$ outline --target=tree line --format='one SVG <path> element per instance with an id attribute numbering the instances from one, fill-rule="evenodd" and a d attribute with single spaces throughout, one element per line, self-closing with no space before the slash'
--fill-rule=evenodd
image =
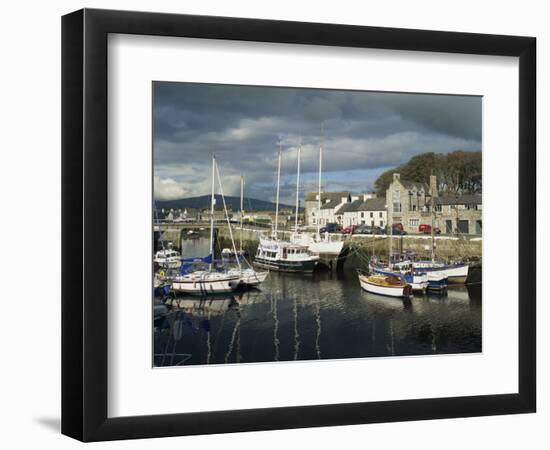
<path id="1" fill-rule="evenodd" d="M 400 173 L 403 180 L 429 183 L 430 175 L 437 175 L 438 191 L 442 193 L 454 193 L 467 194 L 482 193 L 482 151 L 466 151 L 458 150 L 445 154 L 440 154 L 429 152 L 414 156 L 406 163 L 397 167 L 383 172 L 376 180 L 374 185 L 378 195 L 383 197 L 393 178 L 393 173 Z"/>

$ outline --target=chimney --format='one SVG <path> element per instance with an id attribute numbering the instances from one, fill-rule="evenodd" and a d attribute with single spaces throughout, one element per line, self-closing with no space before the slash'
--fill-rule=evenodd
<path id="1" fill-rule="evenodd" d="M 399 181 L 400 179 L 400 174 L 398 173 L 393 173 L 393 181 L 396 182 L 394 181 Z"/>
<path id="2" fill-rule="evenodd" d="M 437 183 L 437 179 L 435 175 L 431 175 L 430 178 L 430 193 L 433 197 L 437 197 L 438 195 Z"/>

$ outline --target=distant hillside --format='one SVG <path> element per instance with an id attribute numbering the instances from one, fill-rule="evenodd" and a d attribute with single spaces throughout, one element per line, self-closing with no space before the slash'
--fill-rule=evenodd
<path id="1" fill-rule="evenodd" d="M 158 209 L 183 209 L 187 208 L 202 209 L 210 208 L 210 195 L 204 195 L 204 196 L 162 201 L 158 200 L 155 202 Z M 244 197 L 244 211 L 274 211 L 276 206 L 275 203 L 267 201 L 249 198 Z M 236 211 L 240 210 L 240 197 L 229 196 L 225 196 L 225 200 L 227 208 Z M 223 209 L 223 203 L 221 195 L 216 194 L 216 209 Z M 280 209 L 288 208 L 292 209 L 294 206 L 279 204 Z"/>

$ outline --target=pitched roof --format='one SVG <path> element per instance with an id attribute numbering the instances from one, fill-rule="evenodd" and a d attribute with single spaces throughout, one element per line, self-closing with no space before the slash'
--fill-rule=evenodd
<path id="1" fill-rule="evenodd" d="M 321 192 L 321 201 L 323 202 L 327 200 L 336 200 L 341 201 L 339 200 L 343 197 L 348 196 L 351 194 L 349 191 L 345 191 L 341 192 Z M 317 200 L 318 192 L 310 192 L 306 194 L 305 201 L 315 201 Z"/>
<path id="2" fill-rule="evenodd" d="M 360 211 L 385 211 L 386 209 L 386 199 L 382 197 L 374 197 L 376 198 L 371 198 L 366 200 L 361 206 L 359 210 Z"/>
<path id="3" fill-rule="evenodd" d="M 321 195 L 322 202 L 321 209 L 332 209 L 339 205 L 341 202 L 342 197 L 349 197 L 351 192 L 336 192 L 334 193 L 326 193 L 326 198 L 325 196 L 323 200 L 323 192 Z"/>
<path id="4" fill-rule="evenodd" d="M 358 211 L 360 206 L 363 202 L 362 198 L 351 202 L 345 203 L 342 207 L 337 210 L 337 214 L 342 214 L 346 212 L 353 212 Z"/>
<path id="5" fill-rule="evenodd" d="M 406 189 L 411 190 L 414 188 L 418 190 L 424 189 L 422 190 L 427 191 L 429 190 L 429 186 L 425 183 L 413 181 L 405 180 L 399 180 L 400 182 Z"/>
<path id="6" fill-rule="evenodd" d="M 458 205 L 473 204 L 482 204 L 482 196 L 479 194 L 467 194 L 463 195 L 447 195 L 434 198 L 434 204 L 439 205 L 453 205 L 460 204 Z"/>

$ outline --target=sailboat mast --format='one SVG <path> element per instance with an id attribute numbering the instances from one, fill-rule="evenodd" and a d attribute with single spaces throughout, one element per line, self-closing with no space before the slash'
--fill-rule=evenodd
<path id="1" fill-rule="evenodd" d="M 211 188 L 211 203 L 210 226 L 210 255 L 213 261 L 214 255 L 214 216 L 215 196 L 214 192 L 215 188 L 215 167 L 216 163 L 215 161 L 215 157 L 213 154 L 212 159 L 212 173 L 211 177 L 212 181 Z M 212 261 L 209 264 L 209 269 L 211 272 L 212 266 Z"/>
<path id="2" fill-rule="evenodd" d="M 321 140 L 321 144 L 319 148 L 319 163 L 318 186 L 318 213 L 317 211 L 318 216 L 316 221 L 317 223 L 317 235 L 321 234 L 320 233 L 320 218 L 319 218 L 321 207 L 321 190 L 322 178 L 321 180 L 322 174 L 322 156 L 324 140 L 323 124 L 321 124 L 321 133 L 322 135 Z"/>
<path id="3" fill-rule="evenodd" d="M 240 227 L 239 246 L 239 250 L 243 251 L 242 250 L 242 242 L 243 222 L 243 218 L 244 210 L 243 212 L 244 194 L 244 178 L 241 174 L 241 187 L 240 208 Z"/>
<path id="4" fill-rule="evenodd" d="M 390 207 L 392 208 L 391 210 L 392 212 L 390 216 L 390 221 L 389 226 L 390 230 L 389 247 L 389 252 L 388 265 L 391 271 L 392 267 L 392 262 L 393 242 L 393 203 Z"/>
<path id="5" fill-rule="evenodd" d="M 300 170 L 301 148 L 301 141 L 300 144 L 298 148 L 297 163 L 297 176 L 296 197 L 296 203 L 295 224 L 295 232 L 299 231 L 298 230 L 298 225 L 299 203 L 299 190 L 300 174 Z"/>
<path id="6" fill-rule="evenodd" d="M 432 182 L 430 181 L 431 209 L 432 214 L 431 215 L 431 261 L 433 266 L 435 259 L 434 253 L 435 249 L 435 241 L 434 228 L 435 222 L 434 218 L 435 214 L 435 200 L 434 193 L 432 187 Z M 433 170 L 432 173 L 433 175 Z"/>
<path id="7" fill-rule="evenodd" d="M 282 147 L 282 143 L 279 139 L 279 146 L 278 163 L 277 178 L 276 201 L 276 208 L 275 225 L 275 229 L 274 231 L 275 235 L 275 239 L 277 239 L 278 225 L 279 204 L 280 184 L 281 162 Z"/>

